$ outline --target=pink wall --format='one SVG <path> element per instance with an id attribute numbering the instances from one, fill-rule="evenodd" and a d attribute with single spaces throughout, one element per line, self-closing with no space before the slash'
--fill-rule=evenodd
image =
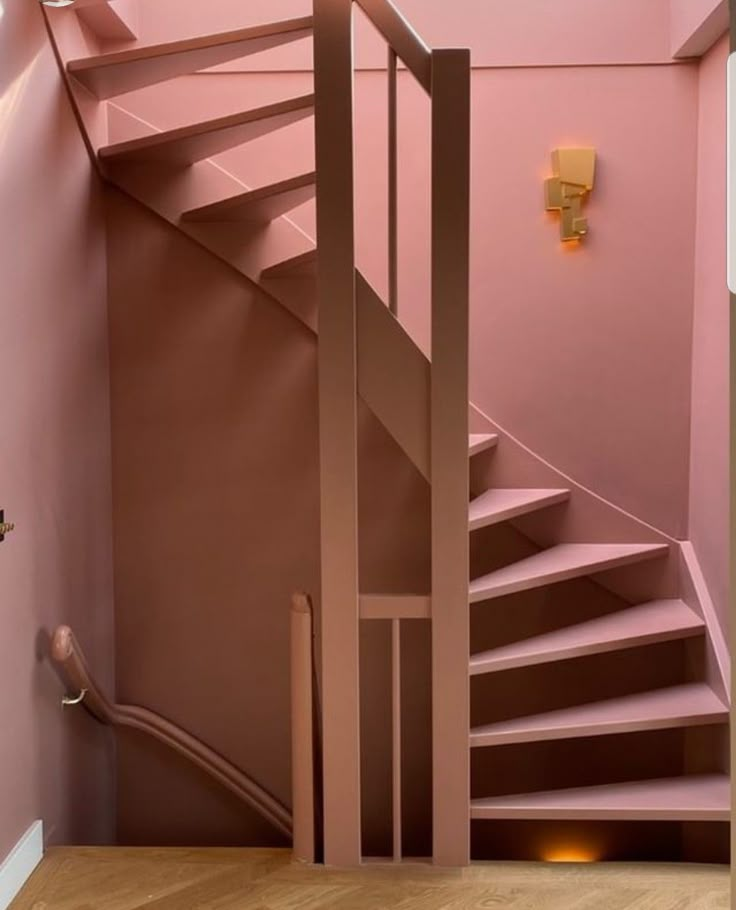
<path id="1" fill-rule="evenodd" d="M 0 859 L 34 819 L 43 818 L 47 840 L 54 842 L 97 842 L 109 839 L 112 829 L 112 742 L 107 731 L 99 730 L 81 710 L 61 712 L 62 686 L 46 658 L 47 636 L 62 621 L 73 625 L 103 683 L 112 681 L 112 577 L 108 371 L 104 231 L 98 188 L 91 180 L 90 162 L 64 92 L 37 3 L 0 2 L 0 207 L 3 229 L 0 257 L 2 328 L 0 335 L 0 504 L 18 527 L 0 546 L 0 822 Z"/>
<path id="2" fill-rule="evenodd" d="M 728 624 L 729 543 L 729 337 L 730 299 L 726 284 L 726 260 L 725 237 L 726 211 L 725 67 L 728 54 L 728 38 L 724 37 L 703 60 L 700 67 L 698 131 L 698 164 L 692 382 L 692 418 L 690 486 L 690 536 L 725 631 Z"/>
<path id="3" fill-rule="evenodd" d="M 477 405 L 554 465 L 603 496 L 672 535 L 684 537 L 687 527 L 690 371 L 696 151 L 697 67 L 693 63 L 668 66 L 535 68 L 475 71 L 473 81 L 472 398 Z M 402 79 L 400 114 L 401 318 L 425 349 L 428 337 L 429 103 L 407 75 Z M 385 76 L 361 72 L 356 81 L 359 264 L 382 294 L 386 287 L 386 153 Z M 596 145 L 599 153 L 597 186 L 588 206 L 592 233 L 578 250 L 561 247 L 556 218 L 543 212 L 543 178 L 549 174 L 551 148 L 566 144 Z M 310 76 L 298 73 L 196 76 L 180 80 L 190 120 L 207 112 L 211 117 L 309 90 Z M 306 122 L 287 145 L 278 134 L 221 155 L 221 165 L 251 187 L 312 167 L 311 125 Z M 162 128 L 182 123 L 181 112 L 167 101 L 171 87 L 158 87 L 121 98 L 126 108 Z M 304 205 L 292 219 L 314 236 L 314 205 Z"/>

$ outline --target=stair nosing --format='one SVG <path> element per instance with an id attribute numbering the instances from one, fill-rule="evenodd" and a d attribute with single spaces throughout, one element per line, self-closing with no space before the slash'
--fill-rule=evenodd
<path id="1" fill-rule="evenodd" d="M 673 728 L 719 724 L 728 718 L 729 710 L 712 689 L 705 683 L 668 686 L 630 695 L 610 698 L 575 706 L 520 717 L 472 728 L 469 737 L 470 748 L 484 748 L 505 745 L 579 738 Z M 637 699 L 644 700 L 659 693 L 675 693 L 679 691 L 701 689 L 697 694 L 712 701 L 706 710 L 690 708 L 680 714 L 657 717 L 635 718 L 620 718 L 596 721 L 594 717 L 554 726 L 554 720 L 567 712 L 573 713 L 576 709 L 592 711 L 596 708 L 620 702 L 635 703 Z M 501 730 L 504 724 L 527 719 L 532 726 L 516 730 Z M 544 727 L 544 717 L 550 718 Z M 536 726 L 532 725 L 536 717 Z"/>
<path id="2" fill-rule="evenodd" d="M 477 603 L 514 593 L 555 584 L 575 578 L 586 577 L 651 559 L 665 557 L 669 548 L 667 544 L 648 543 L 644 544 L 614 544 L 562 543 L 539 551 L 470 581 L 469 590 L 469 603 Z M 513 566 L 565 547 L 606 548 L 616 546 L 630 548 L 629 552 L 609 556 L 600 562 L 547 571 L 541 574 L 531 574 L 525 578 L 516 578 L 491 587 L 490 580 L 495 576 L 502 575 Z M 483 580 L 487 581 L 485 587 L 472 588 Z"/>
<path id="3" fill-rule="evenodd" d="M 118 66 L 201 50 L 205 50 L 244 41 L 292 32 L 313 30 L 313 16 L 276 21 L 218 33 L 182 39 L 172 42 L 167 42 L 87 57 L 77 58 L 66 63 L 67 72 L 74 75 L 109 66 Z M 279 26 L 288 26 L 292 27 L 285 28 Z"/>
<path id="4" fill-rule="evenodd" d="M 226 212 L 230 209 L 273 198 L 277 198 L 283 194 L 307 188 L 316 184 L 316 171 L 308 171 L 291 178 L 287 178 L 259 187 L 201 206 L 188 210 L 182 214 L 182 219 L 186 221 L 207 221 L 206 213 Z"/>
<path id="5" fill-rule="evenodd" d="M 521 492 L 535 493 L 540 494 L 535 500 L 531 498 L 516 505 L 507 507 L 496 512 L 492 512 L 477 518 L 469 518 L 469 530 L 472 531 L 540 510 L 569 500 L 571 493 L 569 489 L 556 488 L 542 489 L 511 488 L 502 490 L 491 488 L 470 501 L 470 508 L 485 497 L 496 492 L 508 492 L 512 489 L 517 489 Z"/>
<path id="6" fill-rule="evenodd" d="M 105 146 L 99 149 L 99 158 L 110 160 L 150 148 L 153 149 L 168 142 L 175 142 L 179 139 L 191 138 L 226 129 L 233 128 L 252 122 L 256 122 L 290 112 L 314 107 L 314 94 L 312 93 L 283 101 L 200 122 Z M 295 102 L 290 107 L 290 102 Z"/>
<path id="7" fill-rule="evenodd" d="M 477 454 L 479 454 L 497 446 L 499 439 L 498 434 L 490 432 L 488 433 L 470 433 L 468 443 L 469 456 L 472 457 Z M 482 441 L 474 444 L 471 439 L 474 437 L 483 437 Z"/>
<path id="8" fill-rule="evenodd" d="M 678 820 L 678 819 L 729 820 L 728 774 L 714 773 L 660 778 L 641 779 L 604 784 L 534 791 L 471 799 L 470 804 L 471 819 L 566 819 L 615 819 L 644 820 L 650 818 Z M 692 806 L 672 805 L 670 801 L 660 806 L 615 805 L 614 798 L 608 806 L 581 805 L 576 801 L 565 806 L 565 796 L 600 798 L 608 790 L 611 796 L 622 794 L 629 787 L 631 791 L 624 799 L 636 803 L 637 790 L 681 785 L 687 787 L 693 784 L 718 784 L 724 788 L 727 798 L 722 806 L 698 805 L 694 800 Z M 553 800 L 546 805 L 533 804 L 534 797 L 543 800 Z M 499 805 L 500 801 L 515 801 L 519 801 L 519 805 Z M 671 794 L 664 794 L 663 798 L 671 799 Z"/>
<path id="9" fill-rule="evenodd" d="M 582 629 L 597 621 L 627 614 L 629 619 L 632 612 L 641 612 L 662 601 L 651 601 L 626 607 L 592 620 L 586 620 L 502 646 L 471 655 L 469 670 L 471 676 L 476 676 L 573 659 L 584 656 L 606 653 L 659 643 L 697 637 L 705 633 L 705 622 L 696 612 L 681 600 L 671 599 L 671 603 L 681 605 L 673 608 L 683 613 L 688 612 L 692 618 L 688 623 L 676 626 L 644 631 L 637 634 L 630 633 L 619 638 L 584 642 L 578 645 L 571 644 L 554 649 L 533 651 L 526 655 L 492 657 L 494 653 L 510 649 L 512 645 L 533 645 L 535 641 L 542 643 L 545 638 L 566 630 Z"/>

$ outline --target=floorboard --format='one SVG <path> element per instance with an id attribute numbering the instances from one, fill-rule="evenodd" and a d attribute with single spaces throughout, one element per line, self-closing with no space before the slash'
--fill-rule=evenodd
<path id="1" fill-rule="evenodd" d="M 420 864 L 368 864 L 356 870 L 336 870 L 292 864 L 289 851 L 269 849 L 139 848 L 49 848 L 45 857 L 10 910 L 172 910 L 344 910 L 542 910 L 727 910 L 729 903 L 728 868 L 706 865 L 477 863 L 464 870 L 443 870 Z"/>

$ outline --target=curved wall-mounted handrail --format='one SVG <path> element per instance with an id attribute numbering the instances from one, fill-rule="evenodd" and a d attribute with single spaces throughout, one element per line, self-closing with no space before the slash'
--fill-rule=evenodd
<path id="1" fill-rule="evenodd" d="M 112 703 L 107 699 L 91 674 L 83 653 L 69 626 L 59 626 L 53 635 L 51 647 L 52 658 L 60 667 L 70 687 L 83 695 L 81 702 L 93 717 L 105 724 L 136 729 L 149 735 L 187 759 L 216 780 L 244 803 L 255 810 L 285 836 L 292 837 L 292 816 L 288 809 L 256 782 L 225 758 L 192 735 L 154 712 L 141 707 Z"/>
<path id="2" fill-rule="evenodd" d="M 431 51 L 396 7 L 388 0 L 356 0 L 358 5 L 381 34 L 387 43 L 412 73 L 427 93 L 431 93 L 432 56 Z"/>

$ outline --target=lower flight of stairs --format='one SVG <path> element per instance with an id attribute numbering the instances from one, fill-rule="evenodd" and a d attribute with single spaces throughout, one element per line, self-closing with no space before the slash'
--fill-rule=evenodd
<path id="1" fill-rule="evenodd" d="M 576 704 L 474 726 L 469 733 L 470 750 L 529 745 L 559 740 L 574 740 L 704 726 L 727 725 L 730 708 L 704 680 L 679 684 L 590 701 L 583 688 Z M 613 782 L 583 787 L 568 787 L 472 798 L 470 812 L 473 820 L 539 820 L 728 821 L 730 797 L 729 778 L 724 774 L 684 774 L 674 777 Z M 670 642 L 702 639 L 707 630 L 702 616 L 681 599 L 667 597 L 634 604 L 621 601 L 621 609 L 472 654 L 468 665 L 471 680 L 495 674 L 609 654 Z M 559 543 L 470 580 L 469 603 L 479 610 L 492 610 L 499 599 L 645 563 L 669 558 L 667 543 Z M 573 491 L 565 489 L 490 489 L 472 498 L 468 508 L 470 533 L 541 510 L 564 507 Z M 478 436 L 470 438 L 469 451 L 471 458 L 489 450 Z"/>

